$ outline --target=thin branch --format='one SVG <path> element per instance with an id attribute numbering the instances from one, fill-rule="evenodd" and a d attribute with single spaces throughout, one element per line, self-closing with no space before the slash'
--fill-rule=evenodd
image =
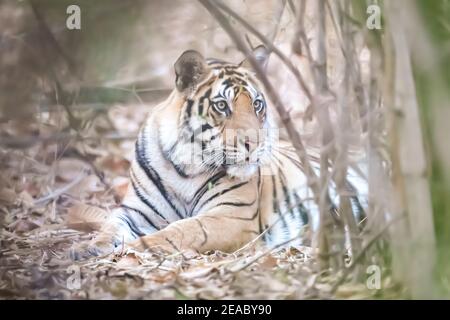
<path id="1" fill-rule="evenodd" d="M 254 35 L 271 51 L 279 57 L 281 61 L 285 64 L 295 77 L 301 88 L 304 92 L 308 99 L 312 102 L 312 96 L 311 91 L 297 68 L 286 55 L 277 48 L 270 40 L 257 30 L 244 19 L 231 9 L 227 6 L 221 1 L 216 1 L 218 2 L 214 2 L 219 8 L 228 14 L 250 32 Z"/>
<path id="2" fill-rule="evenodd" d="M 264 237 L 266 233 L 269 233 L 272 228 L 276 225 L 281 222 L 284 217 L 288 216 L 292 212 L 291 210 L 297 207 L 304 202 L 310 200 L 315 200 L 312 198 L 306 198 L 299 201 L 296 201 L 286 208 L 285 212 L 283 213 L 271 224 L 261 233 L 255 238 L 247 243 L 242 247 L 238 249 L 231 254 L 236 255 L 248 248 L 249 248 L 258 242 L 258 240 L 259 240 Z M 270 249 L 274 250 L 276 248 L 274 247 Z"/>
<path id="3" fill-rule="evenodd" d="M 65 193 L 82 181 L 86 176 L 86 172 L 80 172 L 76 179 L 75 179 L 67 185 L 53 191 L 49 194 L 41 198 L 35 200 L 34 202 L 34 206 L 39 206 L 47 204 L 45 203 L 59 197 L 61 195 Z"/>
<path id="4" fill-rule="evenodd" d="M 358 102 L 358 111 L 361 123 L 362 132 L 368 131 L 368 126 L 367 113 L 369 109 L 369 104 L 366 97 L 366 91 L 365 93 L 361 77 L 361 71 L 360 60 L 358 56 L 355 52 L 354 43 L 354 38 L 351 34 L 350 30 L 348 31 L 349 35 L 344 35 L 341 26 L 337 23 L 337 19 L 344 21 L 349 24 L 348 19 L 342 19 L 343 11 L 338 2 L 333 1 L 335 9 L 334 11 L 329 0 L 326 3 L 338 40 L 344 59 L 352 62 L 352 68 L 350 68 L 350 75 L 354 83 L 354 90 L 356 98 Z M 345 43 L 344 42 L 344 38 L 346 38 Z"/>
<path id="5" fill-rule="evenodd" d="M 335 178 L 338 191 L 340 207 L 344 223 L 348 228 L 350 246 L 352 255 L 359 251 L 358 241 L 353 241 L 354 237 L 359 232 L 357 224 L 352 213 L 352 209 L 349 197 L 345 195 L 347 188 L 348 154 L 348 136 L 351 124 L 350 117 L 351 112 L 350 107 L 351 96 L 350 87 L 352 83 L 351 74 L 354 64 L 349 58 L 349 55 L 344 55 L 344 78 L 341 85 L 341 92 L 338 107 L 338 112 L 339 130 L 337 136 L 338 149 L 337 147 L 335 166 L 336 168 L 336 176 Z M 342 46 L 346 53 L 351 50 L 350 43 L 351 36 L 349 23 L 345 20 L 341 20 L 341 30 L 343 30 L 342 37 L 343 41 Z M 345 10 L 348 10 L 348 3 L 345 1 Z"/>
<path id="6" fill-rule="evenodd" d="M 350 265 L 345 268 L 341 277 L 332 287 L 331 292 L 334 293 L 342 283 L 344 283 L 347 277 L 350 273 L 358 264 L 364 257 L 366 253 L 370 248 L 389 228 L 391 226 L 402 219 L 407 217 L 403 215 L 394 219 L 389 222 L 376 234 L 371 238 L 361 250 L 357 256 L 353 259 Z"/>
<path id="7" fill-rule="evenodd" d="M 229 271 L 233 272 L 237 272 L 245 269 L 263 257 L 266 256 L 277 249 L 278 249 L 298 239 L 299 239 L 300 235 L 296 235 L 296 236 L 282 242 L 273 247 L 266 250 L 261 253 L 246 263 L 242 266 L 236 269 L 232 270 Z"/>
<path id="8" fill-rule="evenodd" d="M 304 165 L 306 175 L 308 183 L 314 194 L 318 199 L 320 192 L 317 177 L 309 160 L 309 158 L 301 138 L 294 126 L 290 117 L 277 92 L 266 76 L 264 71 L 240 35 L 231 25 L 226 18 L 212 3 L 212 1 L 204 0 L 198 0 L 217 20 L 222 27 L 236 44 L 237 48 L 247 56 L 251 65 L 255 71 L 259 79 L 263 84 L 271 101 L 273 102 L 282 122 L 287 130 L 288 134 L 293 145 L 296 150 L 300 160 Z"/>
<path id="9" fill-rule="evenodd" d="M 269 41 L 272 43 L 274 43 L 276 37 L 278 32 L 279 26 L 281 22 L 282 18 L 285 8 L 287 0 L 282 0 L 276 12 L 275 12 L 273 20 L 275 21 L 274 28 L 268 33 L 267 38 L 271 40 Z"/>
<path id="10" fill-rule="evenodd" d="M 113 140 L 133 140 L 137 137 L 134 135 L 106 134 L 100 137 L 84 137 L 79 134 L 62 131 L 48 136 L 36 136 L 14 137 L 1 137 L 0 143 L 0 147 L 10 148 L 21 149 L 29 148 L 39 143 L 45 144 L 52 143 L 58 143 L 69 140 L 82 141 L 90 141 Z"/>
<path id="11" fill-rule="evenodd" d="M 69 70 L 72 75 L 77 75 L 77 70 L 75 64 L 69 56 L 63 50 L 46 23 L 44 18 L 38 9 L 35 3 L 35 0 L 29 0 L 29 3 L 38 23 L 41 27 L 42 33 L 46 38 L 54 51 L 58 53 L 61 57 L 65 63 Z"/>

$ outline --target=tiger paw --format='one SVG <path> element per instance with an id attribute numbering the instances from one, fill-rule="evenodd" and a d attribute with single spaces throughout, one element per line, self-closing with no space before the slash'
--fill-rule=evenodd
<path id="1" fill-rule="evenodd" d="M 137 251 L 144 251 L 146 250 L 168 254 L 173 253 L 179 251 L 166 240 L 163 240 L 153 235 L 148 235 L 150 236 L 145 236 L 131 242 L 127 243 L 126 247 L 133 249 Z"/>
<path id="2" fill-rule="evenodd" d="M 114 253 L 115 245 L 110 242 L 94 241 L 90 241 L 92 242 L 87 242 L 73 245 L 70 249 L 69 256 L 73 261 L 85 260 L 93 257 L 104 256 Z"/>

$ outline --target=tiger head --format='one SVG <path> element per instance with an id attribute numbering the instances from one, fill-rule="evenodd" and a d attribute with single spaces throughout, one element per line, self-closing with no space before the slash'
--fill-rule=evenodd
<path id="1" fill-rule="evenodd" d="M 230 176 L 244 179 L 254 175 L 257 171 L 270 157 L 270 148 L 277 130 L 272 128 L 270 112 L 262 87 L 246 60 L 237 65 L 214 59 L 204 59 L 202 55 L 196 51 L 190 50 L 184 52 L 175 63 L 176 85 L 175 95 L 180 102 L 179 115 L 177 126 L 178 133 L 172 144 L 163 147 L 178 171 L 188 175 L 192 175 L 223 170 Z M 267 51 L 264 47 L 259 47 L 255 50 L 254 55 L 259 63 L 265 64 L 268 56 Z"/>

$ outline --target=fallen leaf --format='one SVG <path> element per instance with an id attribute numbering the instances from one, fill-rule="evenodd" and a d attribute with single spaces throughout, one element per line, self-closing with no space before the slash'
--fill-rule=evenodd
<path id="1" fill-rule="evenodd" d="M 126 268 L 139 266 L 142 263 L 138 260 L 140 259 L 133 253 L 129 253 L 122 257 L 121 257 L 117 264 L 118 267 Z"/>
<path id="2" fill-rule="evenodd" d="M 16 193 L 13 189 L 7 188 L 2 188 L 0 191 L 0 202 L 5 204 L 6 205 L 12 205 L 16 202 L 17 198 L 17 194 Z"/>
<path id="3" fill-rule="evenodd" d="M 27 208 L 32 208 L 34 205 L 34 200 L 32 196 L 31 196 L 29 192 L 24 190 L 18 196 L 18 198 L 21 204 L 25 206 Z"/>
<path id="4" fill-rule="evenodd" d="M 365 285 L 360 283 L 356 283 L 354 284 L 350 283 L 346 283 L 346 284 L 339 286 L 339 287 L 336 292 L 336 297 L 343 299 L 365 299 L 367 298 L 371 295 L 369 291 Z"/>
<path id="5" fill-rule="evenodd" d="M 77 204 L 68 209 L 68 213 L 66 219 L 66 224 L 69 228 L 73 229 L 87 232 L 100 229 L 102 225 L 108 216 L 108 212 L 101 208 L 84 204 Z"/>
<path id="6" fill-rule="evenodd" d="M 18 220 L 9 225 L 9 229 L 18 233 L 23 233 L 31 231 L 40 227 L 38 224 L 32 221 L 23 219 L 19 219 L 21 220 Z"/>
<path id="7" fill-rule="evenodd" d="M 215 270 L 215 268 L 209 267 L 204 267 L 202 268 L 196 268 L 183 272 L 180 273 L 179 276 L 185 279 L 191 279 L 195 278 L 204 277 L 209 274 Z"/>
<path id="8" fill-rule="evenodd" d="M 89 169 L 89 165 L 83 161 L 79 159 L 73 158 L 63 158 L 57 162 L 56 169 L 56 176 L 60 181 L 67 182 L 73 181 L 73 179 L 83 172 Z"/>
<path id="9" fill-rule="evenodd" d="M 104 191 L 105 187 L 104 186 L 96 175 L 89 175 L 81 180 L 80 182 L 68 190 L 66 193 L 74 197 L 79 199 L 83 199 L 90 196 L 93 193 L 100 192 Z"/>
<path id="10" fill-rule="evenodd" d="M 277 259 L 271 255 L 268 255 L 261 259 L 260 263 L 261 267 L 268 269 L 271 269 L 277 266 L 278 264 L 278 259 Z"/>
<path id="11" fill-rule="evenodd" d="M 118 199 L 116 199 L 116 201 L 121 202 L 125 196 L 128 190 L 129 185 L 130 183 L 128 178 L 122 177 L 118 177 L 114 179 L 112 183 L 112 187 L 114 191 L 115 195 L 117 195 Z"/>
<path id="12" fill-rule="evenodd" d="M 99 162 L 99 166 L 103 169 L 109 170 L 113 172 L 118 175 L 122 175 L 122 176 L 126 175 L 130 167 L 130 162 L 126 159 L 122 157 L 115 155 L 110 155 L 106 157 L 103 157 Z"/>

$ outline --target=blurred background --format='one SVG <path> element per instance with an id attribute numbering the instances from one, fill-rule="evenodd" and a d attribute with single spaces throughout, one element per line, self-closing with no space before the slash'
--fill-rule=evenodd
<path id="1" fill-rule="evenodd" d="M 352 222 L 346 221 L 346 228 L 320 226 L 317 247 L 291 252 L 273 253 L 274 260 L 264 260 L 259 266 L 269 289 L 280 285 L 270 274 L 282 270 L 287 274 L 280 295 L 267 295 L 262 298 L 397 297 L 428 298 L 447 297 L 450 290 L 450 150 L 448 146 L 450 111 L 450 1 L 402 0 L 398 1 L 340 0 L 234 0 L 228 1 L 90 0 L 1 0 L 0 5 L 0 242 L 0 291 L 4 297 L 52 297 L 51 288 L 61 288 L 56 297 L 75 298 L 114 296 L 142 297 L 133 292 L 98 293 L 94 276 L 84 283 L 85 293 L 78 296 L 64 288 L 62 273 L 69 263 L 61 255 L 68 245 L 85 237 L 82 233 L 54 231 L 67 226 L 64 214 L 81 204 L 111 209 L 122 198 L 127 185 L 127 170 L 133 154 L 134 139 L 145 116 L 172 91 L 174 82 L 173 64 L 183 51 L 194 48 L 204 55 L 238 63 L 245 58 L 243 50 L 223 27 L 229 25 L 240 36 L 248 49 L 264 43 L 272 52 L 266 75 L 278 95 L 281 112 L 288 112 L 293 127 L 308 150 L 320 151 L 322 158 L 331 161 L 329 177 L 345 173 L 348 167 L 361 166 L 368 184 L 369 208 L 366 228 L 362 232 L 352 231 Z M 206 295 L 211 298 L 255 296 L 255 283 L 241 280 L 232 283 L 241 289 Z M 374 264 L 382 270 L 381 289 L 368 289 L 366 269 Z M 70 30 L 66 23 L 71 14 L 66 11 L 71 4 L 80 7 L 80 30 Z M 307 264 L 285 271 L 282 263 L 299 256 L 311 258 Z M 181 285 L 184 296 L 198 297 L 190 291 Z M 379 11 L 367 9 L 374 4 Z M 39 294 L 36 288 L 48 288 Z M 173 298 L 177 290 L 166 295 Z M 285 137 L 293 137 L 286 129 Z"/>

